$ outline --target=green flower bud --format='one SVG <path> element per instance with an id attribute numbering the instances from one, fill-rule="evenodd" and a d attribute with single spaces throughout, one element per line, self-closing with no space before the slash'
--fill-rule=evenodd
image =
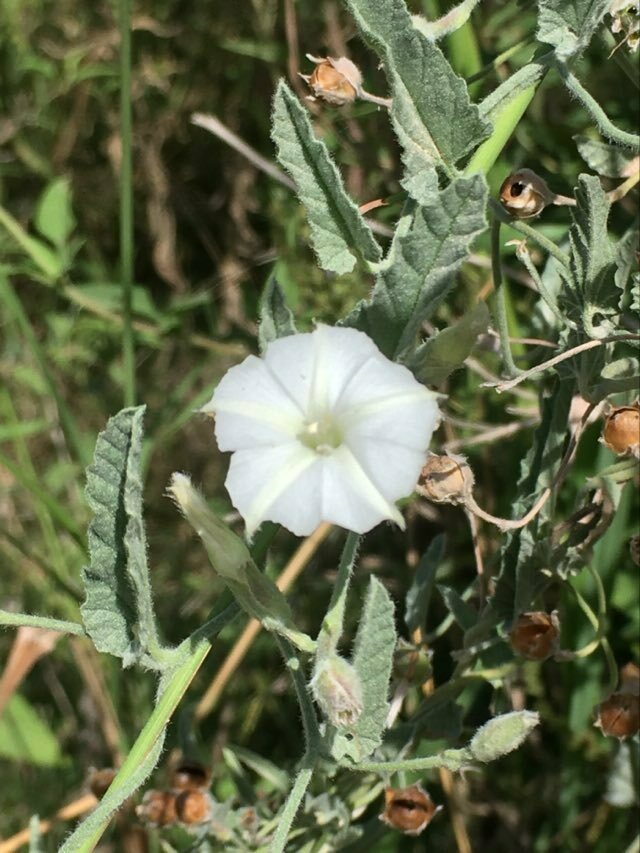
<path id="1" fill-rule="evenodd" d="M 314 698 L 325 716 L 336 728 L 349 729 L 353 727 L 361 715 L 363 708 L 362 687 L 359 675 L 349 662 L 334 654 L 317 661 L 315 672 L 310 685 Z"/>
<path id="2" fill-rule="evenodd" d="M 511 752 L 518 748 L 524 741 L 528 735 L 539 723 L 539 713 L 524 710 L 508 713 L 495 717 L 489 721 L 477 731 L 470 743 L 469 749 L 473 759 L 480 762 L 487 763 Z"/>

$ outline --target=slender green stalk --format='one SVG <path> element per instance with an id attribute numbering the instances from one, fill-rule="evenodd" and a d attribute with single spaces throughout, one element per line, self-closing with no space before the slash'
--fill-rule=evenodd
<path id="1" fill-rule="evenodd" d="M 444 768 L 454 771 L 460 770 L 463 766 L 472 762 L 472 757 L 467 747 L 458 749 L 449 749 L 432 756 L 409 759 L 403 759 L 398 761 L 360 762 L 356 765 L 347 764 L 341 765 L 358 772 L 377 772 L 384 773 L 411 772 L 415 771 L 419 772 L 439 768 Z"/>
<path id="2" fill-rule="evenodd" d="M 54 630 L 63 633 L 81 636 L 85 636 L 86 632 L 81 624 L 64 620 L 21 613 L 15 613 L 0 609 L 0 625 L 16 627 L 26 626 Z"/>
<path id="3" fill-rule="evenodd" d="M 614 125 L 597 102 L 586 90 L 578 80 L 563 63 L 557 62 L 556 67 L 563 81 L 569 90 L 580 102 L 596 123 L 602 134 L 614 142 L 637 151 L 640 147 L 640 136 L 621 130 Z"/>
<path id="4" fill-rule="evenodd" d="M 274 637 L 279 647 L 291 676 L 301 712 L 307 752 L 315 752 L 320 738 L 317 717 L 310 697 L 300 660 L 289 640 L 274 633 Z"/>
<path id="5" fill-rule="evenodd" d="M 512 218 L 501 206 L 497 201 L 492 200 L 491 207 L 495 217 L 515 230 L 538 243 L 544 249 L 554 256 L 563 267 L 569 269 L 570 263 L 570 259 L 555 243 L 528 224 Z"/>
<path id="6" fill-rule="evenodd" d="M 467 84 L 470 85 L 479 80 L 496 69 L 521 50 L 531 44 L 531 38 L 526 38 L 513 45 L 495 57 L 492 61 L 481 68 L 466 79 Z"/>
<path id="7" fill-rule="evenodd" d="M 342 634 L 345 608 L 349 585 L 360 539 L 358 534 L 349 531 L 342 553 L 329 607 L 323 621 L 322 627 L 318 639 L 318 657 L 327 655 L 335 650 Z"/>
<path id="8" fill-rule="evenodd" d="M 136 401 L 135 346 L 132 319 L 133 262 L 134 258 L 132 164 L 132 116 L 131 93 L 131 0 L 119 0 L 120 54 L 120 129 L 121 151 L 120 188 L 120 269 L 124 326 L 123 337 L 124 399 L 125 406 L 134 406 Z"/>
<path id="9" fill-rule="evenodd" d="M 505 297 L 505 289 L 506 285 L 502 277 L 500 250 L 500 222 L 494 218 L 492 222 L 491 238 L 492 256 L 493 293 L 488 297 L 494 322 L 498 333 L 504 370 L 509 378 L 519 375 L 521 371 L 517 367 L 514 362 L 510 346 Z"/>
<path id="10" fill-rule="evenodd" d="M 287 839 L 292 824 L 312 777 L 315 761 L 310 755 L 304 755 L 302 766 L 295 779 L 279 818 L 277 828 L 269 847 L 270 853 L 282 853 L 286 848 Z"/>

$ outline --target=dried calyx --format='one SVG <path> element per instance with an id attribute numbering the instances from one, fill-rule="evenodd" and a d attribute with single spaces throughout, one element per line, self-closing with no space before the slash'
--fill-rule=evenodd
<path id="1" fill-rule="evenodd" d="M 414 836 L 420 835 L 428 825 L 437 812 L 441 810 L 443 806 L 436 806 L 427 792 L 419 784 L 404 788 L 385 788 L 385 808 L 378 818 L 389 826 L 407 835 Z"/>
<path id="2" fill-rule="evenodd" d="M 545 181 L 531 169 L 523 168 L 507 177 L 500 188 L 500 202 L 510 215 L 519 220 L 538 216 L 548 204 L 576 206 L 576 199 L 560 195 L 551 191 Z"/>
<path id="3" fill-rule="evenodd" d="M 601 729 L 604 735 L 621 739 L 634 736 L 640 731 L 640 669 L 635 663 L 629 663 L 620 670 L 620 685 L 617 691 L 610 695 L 597 709 L 597 718 L 595 726 Z"/>
<path id="4" fill-rule="evenodd" d="M 533 611 L 520 614 L 516 620 L 509 634 L 510 643 L 513 650 L 526 659 L 531 660 L 543 661 L 556 653 L 559 648 L 560 625 L 557 612 L 547 613 L 543 611 Z"/>
<path id="5" fill-rule="evenodd" d="M 362 75 L 357 66 L 350 60 L 345 57 L 336 58 L 328 57 L 316 57 L 308 53 L 306 57 L 317 66 L 310 75 L 300 74 L 301 78 L 306 82 L 313 91 L 313 96 L 308 96 L 310 100 L 322 99 L 335 106 L 342 106 L 354 102 L 356 98 L 374 103 L 389 108 L 392 100 L 378 97 L 367 92 L 362 88 Z"/>
<path id="6" fill-rule="evenodd" d="M 602 441 L 604 445 L 618 455 L 628 454 L 640 459 L 640 402 L 636 401 L 633 405 L 613 408 L 607 415 L 602 435 Z"/>

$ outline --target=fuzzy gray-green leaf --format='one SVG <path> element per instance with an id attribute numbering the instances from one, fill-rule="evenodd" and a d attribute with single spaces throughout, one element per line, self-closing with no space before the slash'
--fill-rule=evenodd
<path id="1" fill-rule="evenodd" d="M 92 465 L 87 470 L 86 498 L 94 515 L 88 530 L 90 564 L 82 571 L 86 597 L 81 609 L 84 625 L 97 649 L 122 658 L 125 666 L 142 659 L 148 665 L 153 665 L 149 656 L 157 650 L 158 644 L 146 555 L 146 543 L 142 510 L 142 486 L 140 470 L 140 454 L 143 431 L 142 422 L 145 406 L 123 410 L 110 419 L 104 431 L 98 436 Z"/>
<path id="2" fill-rule="evenodd" d="M 627 176 L 629 167 L 635 159 L 634 153 L 619 146 L 608 143 L 583 135 L 575 135 L 573 138 L 581 156 L 589 168 L 603 176 L 612 178 Z"/>
<path id="3" fill-rule="evenodd" d="M 282 337 L 297 333 L 293 315 L 286 303 L 284 293 L 274 274 L 268 280 L 263 292 L 260 303 L 260 322 L 258 335 L 259 339 L 260 350 L 264 351 L 270 342 Z"/>
<path id="4" fill-rule="evenodd" d="M 313 246 L 323 269 L 340 274 L 352 271 L 357 257 L 374 263 L 380 260 L 381 250 L 355 204 L 346 193 L 341 176 L 324 143 L 315 137 L 307 112 L 286 84 L 281 80 L 275 94 L 272 118 L 272 137 L 277 147 L 278 159 L 296 183 L 298 195 L 307 212 Z"/>
<path id="5" fill-rule="evenodd" d="M 416 29 L 403 0 L 345 0 L 364 36 L 381 55 L 393 90 L 392 121 L 402 147 L 405 170 L 404 186 L 418 201 L 425 202 L 437 186 L 435 167 L 443 163 L 450 169 L 490 133 L 490 124 L 481 117 L 477 106 L 471 103 L 465 82 L 455 74 L 439 48 Z"/>
<path id="6" fill-rule="evenodd" d="M 372 576 L 356 638 L 353 665 L 360 679 L 362 687 L 363 711 L 353 730 L 354 739 L 359 751 L 359 758 L 365 758 L 380 744 L 388 710 L 387 698 L 396 638 L 394 619 L 394 606 L 385 588 L 376 578 Z"/>
<path id="7" fill-rule="evenodd" d="M 360 303 L 344 321 L 345 325 L 353 326 L 367 333 L 387 357 L 398 357 L 412 348 L 421 325 L 433 312 L 448 293 L 454 282 L 455 275 L 467 256 L 473 241 L 486 227 L 485 213 L 487 186 L 483 176 L 477 174 L 467 178 L 458 178 L 436 196 L 428 206 L 418 207 L 408 230 L 397 230 L 384 270 L 379 276 L 369 301 Z"/>
<path id="8" fill-rule="evenodd" d="M 553 46 L 560 59 L 566 59 L 583 51 L 588 45 L 596 29 L 611 6 L 611 0 L 550 0 L 538 0 L 539 11 L 537 39 Z"/>

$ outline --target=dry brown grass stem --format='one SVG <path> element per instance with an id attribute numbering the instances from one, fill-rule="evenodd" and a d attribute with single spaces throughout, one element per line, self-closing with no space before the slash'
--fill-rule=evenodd
<path id="1" fill-rule="evenodd" d="M 67 821 L 72 820 L 84 814 L 94 808 L 98 802 L 96 798 L 93 794 L 86 794 L 63 807 L 55 813 L 54 817 L 51 819 L 40 820 L 38 827 L 41 835 L 48 833 L 58 821 Z M 29 843 L 30 833 L 29 827 L 19 832 L 5 841 L 0 843 L 0 853 L 13 853 L 23 846 Z"/>

